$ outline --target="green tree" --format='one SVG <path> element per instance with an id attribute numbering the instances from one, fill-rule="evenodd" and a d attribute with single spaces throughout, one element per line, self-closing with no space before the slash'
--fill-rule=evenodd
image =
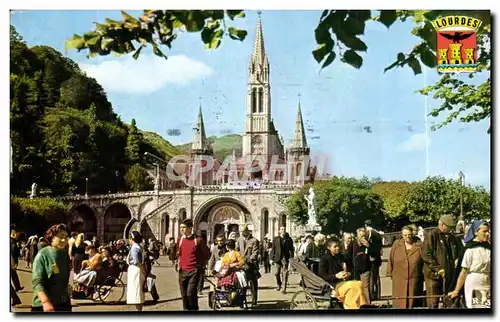
<path id="1" fill-rule="evenodd" d="M 435 225 L 441 216 L 445 214 L 454 215 L 457 219 L 460 215 L 460 196 L 463 195 L 463 218 L 469 220 L 475 218 L 489 218 L 491 209 L 490 206 L 490 195 L 482 188 L 463 187 L 459 180 L 448 179 L 438 176 L 434 177 L 429 177 L 423 181 L 416 183 L 411 186 L 407 197 L 406 206 L 410 221 L 428 226 Z"/>
<path id="2" fill-rule="evenodd" d="M 136 163 L 131 167 L 129 169 L 125 175 L 125 181 L 128 187 L 132 191 L 139 191 L 152 190 L 153 184 L 152 186 L 151 180 L 147 172 L 140 164 Z"/>
<path id="3" fill-rule="evenodd" d="M 76 73 L 63 83 L 62 83 L 60 92 L 61 96 L 60 100 L 64 105 L 81 110 L 86 110 L 90 108 L 95 109 L 95 113 L 96 119 L 112 121 L 114 117 L 112 111 L 111 106 L 102 87 L 94 79 L 80 73 Z"/>
<path id="4" fill-rule="evenodd" d="M 429 115 L 437 117 L 444 112 L 449 112 L 445 120 L 432 128 L 436 129 L 455 120 L 462 122 L 471 122 L 491 118 L 491 81 L 489 74 L 491 67 L 490 35 L 491 31 L 491 11 L 399 10 L 381 10 L 374 16 L 370 10 L 324 10 L 314 31 L 317 46 L 311 53 L 322 69 L 333 63 L 338 56 L 342 62 L 359 69 L 363 63 L 362 55 L 369 48 L 360 37 L 364 34 L 367 23 L 374 22 L 382 23 L 388 28 L 396 22 L 412 19 L 415 25 L 411 32 L 419 38 L 418 43 L 408 53 L 400 52 L 395 54 L 395 62 L 388 66 L 385 71 L 398 67 L 409 66 L 415 74 L 420 74 L 422 70 L 421 63 L 433 69 L 436 65 L 436 37 L 432 21 L 438 17 L 449 15 L 463 15 L 479 18 L 483 22 L 477 36 L 479 69 L 470 75 L 471 79 L 478 74 L 488 75 L 486 81 L 478 85 L 462 81 L 458 76 L 446 75 L 436 83 L 420 90 L 423 95 L 433 94 L 434 98 L 442 100 L 442 105 L 434 109 Z M 183 31 L 200 33 L 202 41 L 208 49 L 215 49 L 219 47 L 224 36 L 241 41 L 245 39 L 247 32 L 227 25 L 229 21 L 246 16 L 242 10 L 144 10 L 142 15 L 136 19 L 122 10 L 122 21 L 106 19 L 104 23 L 95 23 L 95 30 L 81 35 L 75 35 L 66 41 L 66 49 L 89 50 L 89 57 L 114 53 L 119 55 L 132 54 L 134 60 L 138 58 L 142 49 L 149 44 L 157 56 L 168 58 L 160 48 L 162 44 L 171 48 L 174 41 Z"/>
<path id="5" fill-rule="evenodd" d="M 127 155 L 129 159 L 132 163 L 136 163 L 141 161 L 141 145 L 143 144 L 143 140 L 142 135 L 137 128 L 135 119 L 132 119 L 130 128 L 127 140 Z"/>
<path id="6" fill-rule="evenodd" d="M 386 231 L 396 231 L 401 229 L 409 220 L 406 205 L 407 197 L 412 183 L 403 181 L 395 182 L 384 182 L 380 181 L 372 184 L 372 191 L 381 197 L 383 201 L 383 206 L 384 208 Z"/>
<path id="7" fill-rule="evenodd" d="M 11 194 L 26 196 L 34 180 L 42 191 L 57 195 L 71 193 L 84 193 L 88 177 L 90 193 L 103 193 L 128 190 L 124 177 L 131 166 L 141 160 L 141 152 L 146 151 L 164 157 L 177 151 L 170 144 L 157 135 L 154 140 L 144 140 L 140 131 L 135 124 L 131 127 L 121 121 L 114 112 L 104 90 L 96 80 L 86 76 L 73 61 L 64 57 L 53 48 L 46 46 L 37 46 L 29 48 L 15 29 L 11 25 L 10 36 L 11 62 L 10 89 L 10 135 L 12 143 L 14 168 L 11 177 Z M 133 162 L 128 159 L 128 151 L 133 156 Z M 130 138 L 130 149 L 127 149 L 128 141 Z"/>
<path id="8" fill-rule="evenodd" d="M 52 174 L 51 180 L 47 184 L 57 193 L 64 193 L 80 191 L 84 193 L 84 189 L 78 189 L 79 184 L 83 185 L 85 182 L 85 176 L 88 171 L 86 165 L 88 146 L 88 139 L 90 135 L 90 128 L 89 123 L 84 113 L 75 109 L 54 108 L 48 110 L 43 119 L 43 129 L 46 146 L 46 159 Z"/>
<path id="9" fill-rule="evenodd" d="M 383 203 L 381 198 L 371 190 L 371 186 L 370 182 L 367 178 L 359 179 L 340 177 L 334 177 L 330 181 L 324 182 L 317 182 L 312 185 L 308 185 L 290 197 L 287 201 L 287 209 L 295 223 L 302 225 L 307 223 L 308 218 L 307 213 L 307 203 L 304 198 L 310 186 L 314 187 L 316 198 L 317 221 L 322 227 L 322 232 L 327 234 L 338 233 L 340 230 L 345 231 L 353 232 L 358 228 L 364 226 L 364 221 L 370 219 L 376 228 L 383 220 Z"/>
<path id="10" fill-rule="evenodd" d="M 60 223 L 66 223 L 69 210 L 68 206 L 60 202 L 50 198 L 36 198 L 32 199 L 26 198 L 11 197 L 10 204 L 10 220 L 11 224 L 15 225 L 18 230 L 23 231 L 29 235 L 36 234 L 40 236 L 44 234 L 46 230 L 53 224 Z"/>

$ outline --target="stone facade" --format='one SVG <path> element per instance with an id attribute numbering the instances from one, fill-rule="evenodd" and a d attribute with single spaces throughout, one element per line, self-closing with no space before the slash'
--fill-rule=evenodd
<path id="1" fill-rule="evenodd" d="M 299 188 L 298 187 L 285 185 L 280 186 L 276 185 L 253 190 L 223 189 L 219 186 L 209 186 L 169 191 L 153 191 L 133 193 L 115 194 L 88 196 L 88 198 L 78 196 L 59 198 L 60 201 L 70 204 L 75 210 L 74 214 L 83 207 L 91 210 L 97 223 L 97 229 L 96 233 L 100 240 L 107 241 L 105 230 L 110 221 L 110 209 L 115 205 L 120 204 L 125 206 L 122 211 L 130 219 L 123 225 L 123 238 L 128 238 L 130 231 L 135 229 L 144 233 L 147 238 L 152 238 L 162 241 L 169 237 L 177 238 L 179 234 L 179 224 L 183 219 L 190 218 L 194 221 L 197 234 L 206 235 L 208 240 L 214 240 L 216 233 L 227 232 L 231 230 L 237 231 L 242 224 L 250 224 L 254 232 L 254 236 L 261 240 L 267 233 L 271 238 L 277 235 L 280 226 L 284 225 L 293 236 L 298 231 L 286 213 L 285 200 Z M 94 220 L 91 216 L 84 220 Z M 69 222 L 73 221 L 70 216 Z"/>

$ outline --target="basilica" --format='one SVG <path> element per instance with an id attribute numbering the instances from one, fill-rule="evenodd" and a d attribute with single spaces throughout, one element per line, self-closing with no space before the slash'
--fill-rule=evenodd
<path id="1" fill-rule="evenodd" d="M 224 160 L 213 159 L 213 150 L 206 135 L 202 109 L 200 105 L 194 137 L 189 154 L 181 161 L 171 161 L 162 175 L 157 165 L 154 191 L 89 196 L 84 198 L 74 197 L 60 199 L 70 204 L 73 210 L 69 219 L 71 227 L 90 235 L 96 235 L 104 242 L 122 237 L 127 239 L 131 230 L 139 230 L 144 236 L 162 241 L 178 237 L 180 233 L 180 223 L 187 218 L 192 219 L 197 233 L 210 242 L 221 234 L 237 233 L 243 224 L 249 225 L 258 239 L 277 236 L 280 227 L 284 226 L 292 236 L 298 235 L 300 230 L 287 213 L 286 200 L 305 184 L 313 180 L 316 168 L 310 164 L 310 150 L 308 146 L 299 101 L 294 132 L 290 144 L 286 147 L 274 124 L 271 112 L 270 64 L 265 51 L 261 19 L 259 16 L 253 49 L 249 64 L 245 115 L 246 119 L 242 142 L 242 154 L 237 156 L 234 152 Z M 176 180 L 169 177 L 169 173 L 176 176 Z"/>
<path id="2" fill-rule="evenodd" d="M 299 101 L 294 133 L 290 144 L 287 148 L 273 122 L 271 104 L 270 65 L 265 50 L 261 19 L 259 15 L 252 54 L 250 59 L 248 71 L 247 96 L 245 114 L 246 119 L 244 133 L 242 139 L 242 155 L 236 157 L 235 153 L 225 160 L 213 160 L 213 165 L 207 168 L 207 162 L 213 155 L 213 150 L 207 138 L 203 118 L 202 109 L 200 105 L 196 128 L 196 132 L 190 148 L 190 158 L 187 162 L 174 164 L 174 169 L 177 174 L 185 173 L 185 183 L 189 186 L 198 186 L 228 184 L 232 187 L 246 186 L 253 186 L 253 182 L 261 184 L 284 184 L 300 186 L 309 181 L 314 174 L 310 165 L 309 156 L 310 150 L 307 144 L 301 110 Z"/>

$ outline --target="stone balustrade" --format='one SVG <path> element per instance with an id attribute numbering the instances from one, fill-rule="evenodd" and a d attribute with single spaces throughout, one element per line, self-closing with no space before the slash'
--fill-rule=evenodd
<path id="1" fill-rule="evenodd" d="M 102 199 L 118 199 L 123 198 L 138 197 L 151 195 L 155 195 L 158 193 L 155 191 L 140 191 L 142 192 L 119 193 L 104 194 L 94 195 L 88 195 L 87 197 L 84 195 L 77 195 L 61 197 L 56 197 L 55 200 L 66 201 L 78 201 Z"/>
<path id="2" fill-rule="evenodd" d="M 275 191 L 295 191 L 301 188 L 297 185 L 273 184 L 263 184 L 259 186 L 235 186 L 235 187 L 219 185 L 210 185 L 193 187 L 194 192 L 213 192 L 236 193 L 245 193 L 249 191 L 261 191 L 261 193 L 265 193 Z M 163 195 L 166 193 L 170 194 L 171 193 L 188 192 L 191 188 L 185 188 L 183 189 L 178 189 L 155 191 L 142 191 L 138 192 L 116 193 L 92 195 L 84 196 L 86 195 L 78 195 L 59 197 L 54 198 L 60 201 L 83 201 L 88 200 L 111 199 L 117 199 L 147 196 L 153 196 L 158 194 Z"/>

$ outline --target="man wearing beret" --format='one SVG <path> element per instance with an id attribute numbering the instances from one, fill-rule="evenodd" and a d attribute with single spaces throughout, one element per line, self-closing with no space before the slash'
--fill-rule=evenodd
<path id="1" fill-rule="evenodd" d="M 424 262 L 423 272 L 425 279 L 427 302 L 429 308 L 438 308 L 439 302 L 439 298 L 430 296 L 445 294 L 452 291 L 458 276 L 458 259 L 462 251 L 463 246 L 460 240 L 454 236 L 452 232 L 455 227 L 455 221 L 452 215 L 443 215 L 439 220 L 437 228 L 430 232 L 424 241 L 422 248 L 422 258 Z"/>

